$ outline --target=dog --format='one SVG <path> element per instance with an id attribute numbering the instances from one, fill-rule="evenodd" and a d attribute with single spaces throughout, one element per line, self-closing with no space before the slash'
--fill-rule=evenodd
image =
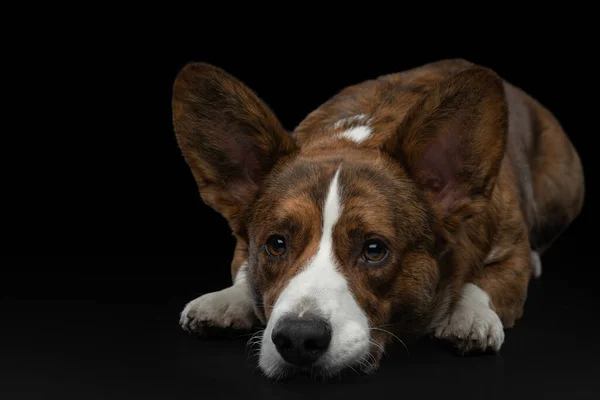
<path id="1" fill-rule="evenodd" d="M 541 256 L 581 212 L 584 201 L 584 177 L 580 157 L 555 116 L 533 97 L 500 77 L 493 69 L 462 59 L 445 59 L 347 87 L 309 114 L 291 133 L 285 129 L 271 110 L 249 87 L 217 66 L 191 61 L 178 72 L 173 86 L 172 109 L 174 130 L 179 148 L 196 181 L 202 200 L 226 219 L 237 241 L 231 265 L 232 286 L 191 300 L 181 312 L 180 325 L 188 331 L 201 334 L 215 328 L 262 331 L 258 364 L 265 377 L 275 379 L 310 370 L 329 377 L 351 368 L 368 374 L 377 371 L 386 347 L 394 338 L 431 336 L 451 345 L 460 354 L 499 352 L 506 333 L 522 315 L 530 279 L 541 276 Z"/>

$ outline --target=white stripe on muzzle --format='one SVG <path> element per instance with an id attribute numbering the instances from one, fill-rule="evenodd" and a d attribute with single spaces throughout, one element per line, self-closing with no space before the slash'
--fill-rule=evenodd
<path id="1" fill-rule="evenodd" d="M 276 302 L 263 336 L 259 362 L 259 366 L 268 377 L 278 377 L 286 363 L 277 351 L 271 337 L 274 326 L 282 316 L 292 314 L 298 317 L 307 312 L 322 316 L 331 324 L 332 337 L 328 350 L 315 364 L 333 373 L 364 360 L 368 354 L 370 339 L 368 319 L 352 295 L 345 277 L 339 272 L 333 249 L 333 234 L 334 228 L 342 212 L 338 182 L 340 169 L 338 169 L 332 179 L 323 210 L 323 224 L 322 235 L 317 253 L 307 264 L 288 284 Z"/>

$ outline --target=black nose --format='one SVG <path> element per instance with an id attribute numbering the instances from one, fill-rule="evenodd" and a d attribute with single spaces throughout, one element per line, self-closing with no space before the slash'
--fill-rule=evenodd
<path id="1" fill-rule="evenodd" d="M 306 315 L 302 317 L 284 317 L 278 322 L 273 331 L 272 335 L 272 339 L 280 355 L 288 362 L 298 366 L 306 366 L 312 364 L 323 354 L 327 351 L 331 338 L 331 329 L 329 323 L 323 319 L 312 315 Z"/>

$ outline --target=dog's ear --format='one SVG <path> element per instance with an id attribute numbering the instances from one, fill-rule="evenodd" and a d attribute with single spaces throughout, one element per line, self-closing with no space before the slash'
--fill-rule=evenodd
<path id="1" fill-rule="evenodd" d="M 502 81 L 492 70 L 476 66 L 464 70 L 442 81 L 414 106 L 399 126 L 397 134 L 384 145 L 384 150 L 400 162 L 418 186 L 424 191 L 447 230 L 453 232 L 462 221 L 480 211 L 489 199 L 496 181 L 505 150 L 508 124 L 508 110 Z"/>
<path id="2" fill-rule="evenodd" d="M 173 87 L 172 108 L 174 128 L 179 145 L 197 183 L 203 200 L 226 218 L 234 232 L 238 233 L 243 228 L 248 206 L 252 203 L 265 178 L 278 161 L 294 152 L 295 144 L 292 138 L 284 129 L 269 107 L 241 82 L 218 67 L 203 63 L 192 63 L 185 66 L 178 74 Z"/>

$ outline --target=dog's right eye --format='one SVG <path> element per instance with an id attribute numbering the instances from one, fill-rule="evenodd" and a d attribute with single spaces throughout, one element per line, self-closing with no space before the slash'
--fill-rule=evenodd
<path id="1" fill-rule="evenodd" d="M 267 253 L 272 256 L 277 257 L 281 256 L 285 253 L 286 249 L 286 245 L 285 240 L 282 236 L 278 235 L 272 235 L 267 241 L 265 246 Z"/>
<path id="2" fill-rule="evenodd" d="M 375 239 L 369 239 L 365 244 L 363 250 L 363 256 L 366 261 L 373 264 L 382 262 L 386 258 L 388 254 L 388 250 L 385 244 L 381 240 Z"/>

